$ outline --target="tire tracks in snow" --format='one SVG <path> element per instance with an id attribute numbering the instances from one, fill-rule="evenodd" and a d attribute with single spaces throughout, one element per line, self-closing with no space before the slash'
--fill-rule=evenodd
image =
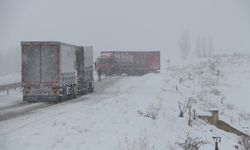
<path id="1" fill-rule="evenodd" d="M 108 78 L 104 78 L 102 82 L 98 82 L 96 84 L 95 82 L 96 88 L 94 93 L 90 93 L 86 95 L 78 97 L 78 98 L 56 104 L 42 103 L 23 103 L 17 104 L 14 106 L 8 106 L 7 108 L 1 109 L 0 110 L 0 126 L 4 127 L 5 125 L 4 121 L 10 122 L 14 121 L 15 123 L 15 120 L 11 120 L 20 117 L 24 117 L 19 119 L 23 120 L 25 121 L 20 124 L 16 125 L 7 130 L 3 130 L 0 133 L 3 136 L 11 133 L 21 128 L 23 128 L 37 121 L 41 121 L 47 119 L 48 119 L 47 111 L 56 111 L 58 107 L 59 111 L 51 115 L 48 116 L 50 117 L 54 117 L 67 112 L 61 110 L 60 106 L 61 107 L 69 106 L 70 108 L 70 105 L 74 105 L 77 103 L 81 103 L 85 105 L 92 105 L 103 101 L 104 99 L 109 98 L 113 95 L 111 94 L 104 94 L 105 90 L 106 89 L 115 85 L 117 81 L 125 77 L 106 77 Z M 36 113 L 40 113 L 42 115 L 38 117 L 37 116 L 33 116 L 31 115 Z M 29 117 L 25 117 L 26 115 L 30 115 Z M 99 97 L 101 98 L 96 98 Z M 27 118 L 27 123 L 26 121 Z"/>

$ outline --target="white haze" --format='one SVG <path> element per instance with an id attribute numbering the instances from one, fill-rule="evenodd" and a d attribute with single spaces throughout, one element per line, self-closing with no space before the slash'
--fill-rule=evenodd
<path id="1" fill-rule="evenodd" d="M 188 30 L 191 37 L 192 45 L 191 49 L 194 48 L 195 41 L 198 36 L 211 37 L 213 38 L 214 45 L 213 45 L 215 53 L 231 53 L 235 51 L 243 53 L 249 52 L 250 48 L 250 0 L 149 0 L 128 0 L 124 1 L 120 0 L 58 0 L 0 0 L 0 74 L 4 74 L 14 72 L 20 72 L 20 41 L 31 40 L 56 40 L 72 44 L 81 45 L 93 45 L 96 51 L 95 57 L 100 50 L 160 50 L 164 53 L 163 57 L 172 58 L 179 55 L 179 51 L 177 45 L 178 38 L 184 30 Z"/>

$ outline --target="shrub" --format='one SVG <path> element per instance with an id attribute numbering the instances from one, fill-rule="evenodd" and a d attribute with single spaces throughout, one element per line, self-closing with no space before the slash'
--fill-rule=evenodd
<path id="1" fill-rule="evenodd" d="M 146 112 L 142 112 L 138 110 L 139 111 L 137 111 L 139 115 L 150 118 L 154 120 L 156 120 L 159 114 L 161 108 L 161 104 L 155 105 L 152 104 L 151 106 L 150 104 L 146 110 Z"/>
<path id="2" fill-rule="evenodd" d="M 241 150 L 250 150 L 250 137 L 248 136 L 249 137 L 244 136 L 240 139 L 239 143 L 241 146 Z"/>
<path id="3" fill-rule="evenodd" d="M 124 141 L 123 142 L 119 144 L 119 148 L 117 149 L 122 150 L 155 150 L 155 146 L 154 145 L 150 145 L 150 143 L 147 136 L 141 136 L 140 138 L 132 141 L 129 140 L 128 137 L 125 137 Z"/>
<path id="4" fill-rule="evenodd" d="M 201 138 L 197 137 L 194 138 L 189 136 L 189 135 L 188 133 L 186 139 L 182 142 L 176 142 L 176 144 L 184 150 L 199 150 L 200 146 L 205 145 L 203 144 L 207 144 L 207 142 L 202 140 Z"/>

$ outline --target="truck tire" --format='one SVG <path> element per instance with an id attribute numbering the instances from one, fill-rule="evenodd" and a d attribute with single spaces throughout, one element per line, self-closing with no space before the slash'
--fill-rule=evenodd
<path id="1" fill-rule="evenodd" d="M 92 93 L 94 90 L 94 84 L 92 80 L 90 83 L 89 81 L 89 85 L 88 92 Z"/>

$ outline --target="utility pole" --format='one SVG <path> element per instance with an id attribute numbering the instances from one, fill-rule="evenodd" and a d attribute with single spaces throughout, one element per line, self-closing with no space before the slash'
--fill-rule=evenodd
<path id="1" fill-rule="evenodd" d="M 211 137 L 214 139 L 215 143 L 215 150 L 219 150 L 218 143 L 222 142 L 221 141 L 221 137 L 217 136 L 218 137 Z"/>

